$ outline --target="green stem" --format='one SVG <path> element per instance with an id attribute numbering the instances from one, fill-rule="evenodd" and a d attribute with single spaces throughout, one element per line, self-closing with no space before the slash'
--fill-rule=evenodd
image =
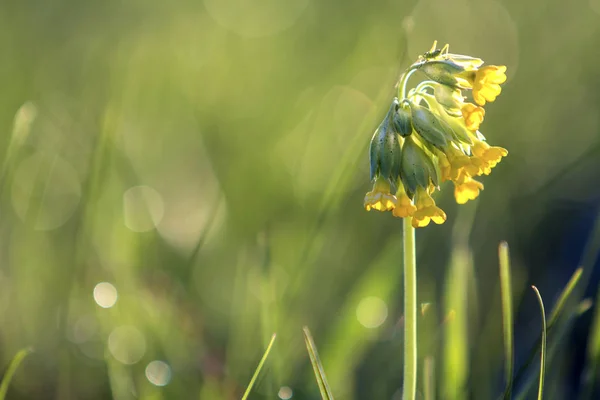
<path id="1" fill-rule="evenodd" d="M 398 97 L 399 101 L 401 101 L 406 98 L 406 90 L 408 81 L 411 75 L 416 71 L 416 68 L 413 64 L 401 77 L 398 86 Z"/>
<path id="2" fill-rule="evenodd" d="M 404 371 L 403 400 L 414 400 L 416 395 L 417 373 L 417 287 L 416 264 L 415 237 L 415 230 L 412 225 L 410 218 L 403 218 L 403 225 L 404 272 L 404 290 L 405 294 L 404 303 L 405 334 L 404 338 L 405 342 L 404 355 Z"/>
<path id="3" fill-rule="evenodd" d="M 415 237 L 415 230 L 411 223 L 411 218 L 403 218 L 403 244 L 404 266 L 404 294 L 405 292 L 404 305 L 405 332 L 404 339 L 404 369 L 403 400 L 414 400 L 416 396 L 417 374 L 417 287 L 416 264 Z M 414 63 L 402 76 L 398 84 L 398 97 L 400 101 L 406 98 L 406 89 L 409 78 L 416 70 L 416 66 Z"/>

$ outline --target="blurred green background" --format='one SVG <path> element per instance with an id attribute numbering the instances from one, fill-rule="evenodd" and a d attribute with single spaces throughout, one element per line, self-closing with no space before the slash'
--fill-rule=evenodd
<path id="1" fill-rule="evenodd" d="M 538 304 L 526 285 L 537 284 L 549 308 L 581 260 L 600 202 L 600 0 L 562 1 L 331 0 L 77 1 L 4 0 L 0 6 L 0 153 L 4 154 L 0 206 L 0 359 L 4 368 L 20 349 L 31 346 L 36 350 L 24 362 L 11 383 L 8 399 L 240 399 L 273 332 L 278 338 L 250 399 L 319 399 L 302 336 L 302 325 L 311 327 L 334 393 L 338 399 L 400 399 L 402 363 L 402 323 L 401 220 L 362 209 L 363 194 L 370 189 L 367 152 L 370 136 L 387 110 L 398 75 L 437 39 L 453 52 L 482 57 L 487 63 L 508 65 L 508 80 L 499 99 L 488 107 L 482 131 L 491 143 L 507 148 L 510 154 L 484 181 L 486 188 L 478 201 L 458 207 L 448 186 L 436 200 L 448 214 L 448 222 L 417 231 L 419 302 L 430 304 L 420 322 L 420 356 L 435 360 L 439 399 L 492 399 L 502 392 L 502 329 L 498 278 L 497 244 L 504 239 L 511 245 L 515 288 L 517 364 L 522 363 L 539 332 Z M 561 350 L 549 366 L 548 399 L 570 399 L 580 385 L 588 338 L 587 331 L 594 309 L 560 338 Z M 590 256 L 578 297 L 594 297 L 598 283 Z"/>

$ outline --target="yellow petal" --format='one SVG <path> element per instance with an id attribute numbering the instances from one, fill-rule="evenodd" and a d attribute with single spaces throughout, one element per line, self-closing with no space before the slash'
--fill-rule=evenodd
<path id="1" fill-rule="evenodd" d="M 471 103 L 465 103 L 465 105 L 461 108 L 461 112 L 467 128 L 472 131 L 477 131 L 483 121 L 486 110 Z"/>
<path id="2" fill-rule="evenodd" d="M 365 196 L 364 201 L 364 206 L 367 211 L 374 209 L 380 211 L 388 211 L 394 208 L 396 201 L 396 197 L 390 193 L 390 183 L 380 177 L 379 176 L 375 181 L 372 191 L 368 192 Z"/>
<path id="3" fill-rule="evenodd" d="M 464 204 L 470 200 L 473 200 L 477 198 L 480 192 L 484 187 L 482 183 L 478 181 L 469 178 L 468 180 L 461 184 L 455 186 L 455 190 L 454 193 L 457 204 Z"/>
<path id="4" fill-rule="evenodd" d="M 425 226 L 429 225 L 431 219 L 428 217 L 424 217 L 421 219 L 414 217 L 413 216 L 411 223 L 414 228 L 427 227 Z"/>

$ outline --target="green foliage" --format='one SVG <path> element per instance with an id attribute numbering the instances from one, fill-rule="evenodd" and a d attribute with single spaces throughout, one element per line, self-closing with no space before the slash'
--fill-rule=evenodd
<path id="1" fill-rule="evenodd" d="M 499 248 L 500 274 L 500 278 L 502 302 L 503 329 L 504 345 L 504 354 L 506 389 L 505 388 L 504 398 L 507 399 L 511 398 L 512 392 L 514 355 L 513 334 L 513 310 L 511 273 L 510 266 L 509 250 L 507 242 L 502 242 Z"/>
<path id="2" fill-rule="evenodd" d="M 253 387 L 268 356 L 274 343 L 276 338 L 276 334 L 273 334 L 269 344 L 262 357 L 250 381 L 242 398 L 242 400 L 246 400 L 248 397 Z"/>
<path id="3" fill-rule="evenodd" d="M 14 357 L 11 361 L 6 372 L 3 377 L 0 383 L 0 400 L 4 400 L 6 397 L 10 383 L 18 368 L 23 361 L 29 354 L 33 352 L 32 348 L 27 348 L 19 351 Z"/>
<path id="4" fill-rule="evenodd" d="M 309 327 L 304 327 L 303 330 L 305 343 L 307 348 L 310 359 L 314 372 L 321 396 L 323 400 L 333 400 L 334 398 L 330 387 L 328 382 L 320 359 L 318 353 L 317 349 L 312 336 L 308 328 Z"/>
<path id="5" fill-rule="evenodd" d="M 541 344 L 540 349 L 540 371 L 539 375 L 538 396 L 538 400 L 542 400 L 543 398 L 544 381 L 545 373 L 546 344 L 547 332 L 546 319 L 544 306 L 543 301 L 538 289 L 534 286 L 532 286 L 533 290 L 534 290 L 538 300 L 540 307 L 542 322 Z"/>

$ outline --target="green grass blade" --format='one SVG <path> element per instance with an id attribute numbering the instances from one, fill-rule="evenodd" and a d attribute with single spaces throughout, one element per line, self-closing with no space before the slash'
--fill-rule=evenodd
<path id="1" fill-rule="evenodd" d="M 255 383 L 264 364 L 271 350 L 276 338 L 276 334 L 274 333 L 266 350 L 258 365 L 250 382 L 248 385 L 246 390 L 241 400 L 246 400 L 250 393 L 252 388 Z"/>
<path id="2" fill-rule="evenodd" d="M 540 354 L 540 370 L 538 392 L 538 400 L 542 400 L 543 396 L 544 379 L 545 371 L 546 345 L 546 339 L 547 331 L 545 311 L 543 301 L 538 289 L 534 286 L 531 287 L 535 292 L 540 306 L 542 321 L 541 343 Z"/>
<path id="3" fill-rule="evenodd" d="M 26 356 L 34 351 L 30 348 L 26 348 L 19 351 L 14 357 L 11 361 L 8 368 L 6 373 L 3 378 L 0 384 L 0 400 L 4 400 L 8 390 L 9 385 L 16 371 Z"/>
<path id="4" fill-rule="evenodd" d="M 549 321 L 548 320 L 546 335 L 553 331 L 557 321 L 562 314 L 564 308 L 568 300 L 576 287 L 582 276 L 583 268 L 578 268 L 573 274 L 561 293 L 550 314 Z M 514 382 L 518 383 L 525 375 L 527 370 L 535 358 L 536 355 L 539 350 L 541 343 L 541 336 L 530 351 L 530 352 L 526 362 L 520 367 L 515 376 Z M 525 385 L 524 387 L 529 387 L 529 385 Z"/>
<path id="5" fill-rule="evenodd" d="M 548 326 L 551 327 L 555 324 L 561 313 L 567 301 L 580 279 L 582 275 L 583 271 L 582 266 L 576 270 L 563 290 L 560 295 L 550 314 Z"/>
<path id="6" fill-rule="evenodd" d="M 333 400 L 334 398 L 331 390 L 327 381 L 325 373 L 318 354 L 317 349 L 311 334 L 307 326 L 303 328 L 305 342 L 306 344 L 310 359 L 315 375 L 320 392 L 323 400 Z"/>
<path id="7" fill-rule="evenodd" d="M 450 400 L 460 400 L 465 398 L 465 387 L 467 383 L 469 372 L 470 347 L 469 342 L 469 310 L 468 285 L 470 272 L 473 268 L 473 260 L 469 249 L 463 244 L 456 244 L 451 253 L 451 260 L 445 284 L 444 302 L 447 312 L 453 311 L 453 318 L 451 323 L 444 326 L 444 344 L 442 352 L 443 356 L 440 394 L 442 398 Z"/>
<path id="8" fill-rule="evenodd" d="M 432 356 L 428 356 L 424 359 L 423 368 L 423 384 L 424 388 L 423 393 L 423 400 L 435 400 L 435 370 L 434 359 Z"/>
<path id="9" fill-rule="evenodd" d="M 598 289 L 596 300 L 596 310 L 595 310 L 590 331 L 587 348 L 587 358 L 583 376 L 582 399 L 591 399 L 594 388 L 598 381 L 598 365 L 600 362 L 600 307 L 598 306 L 600 303 L 600 288 Z"/>
<path id="10" fill-rule="evenodd" d="M 505 400 L 511 398 L 513 379 L 514 350 L 513 349 L 513 308 L 509 251 L 507 242 L 501 242 L 499 248 L 500 277 L 501 297 L 502 306 L 503 328 L 505 359 L 505 365 L 506 387 L 504 395 Z"/>

